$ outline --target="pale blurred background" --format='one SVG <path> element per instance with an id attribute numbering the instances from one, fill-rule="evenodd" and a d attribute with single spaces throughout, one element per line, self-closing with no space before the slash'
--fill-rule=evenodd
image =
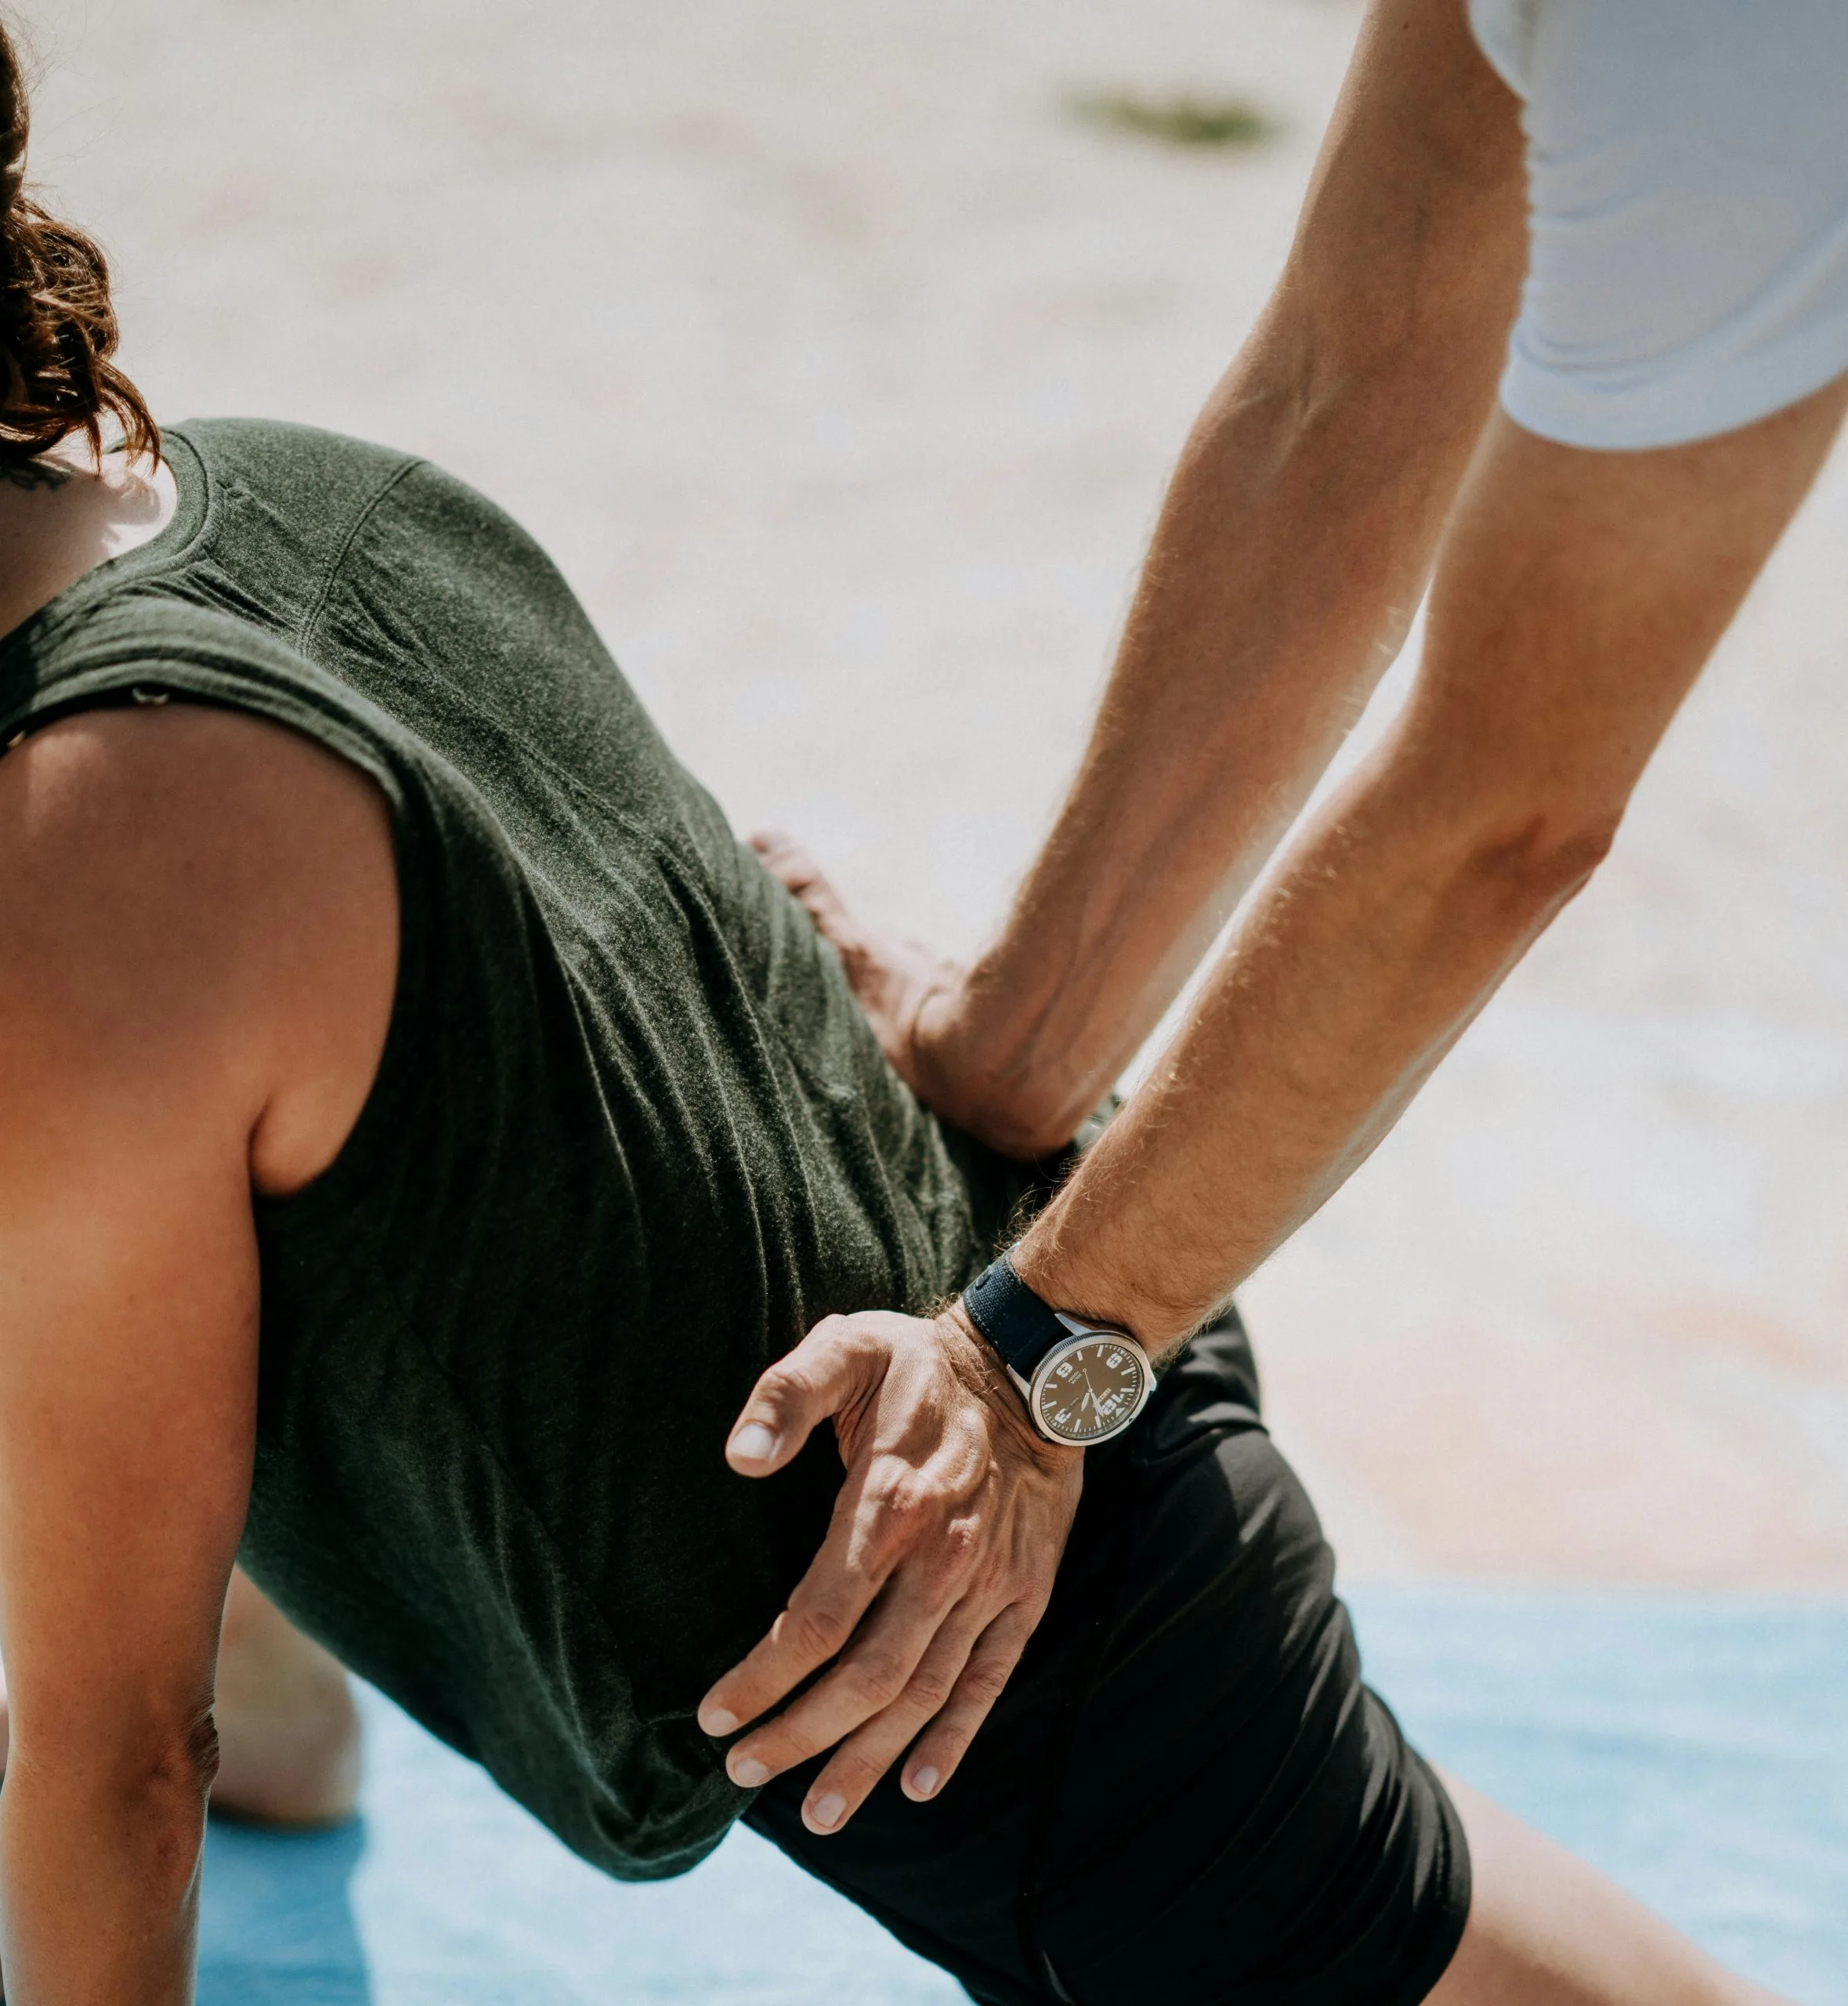
<path id="1" fill-rule="evenodd" d="M 325 424 L 425 451 L 509 505 L 555 553 L 678 748 L 743 826 L 772 820 L 805 835 L 864 907 L 960 951 L 978 943 L 1031 853 L 1075 758 L 1168 465 L 1272 282 L 1360 16 L 1351 0 L 28 0 L 15 5 L 42 59 L 35 175 L 110 247 L 120 273 L 128 360 L 163 417 L 249 411 Z M 1351 1579 L 1424 1575 L 1823 1591 L 1848 1588 L 1848 458 L 1838 455 L 1647 780 L 1612 861 L 1516 977 L 1372 1164 L 1246 1291 L 1280 1436 L 1309 1476 Z M 1101 91 L 1247 102 L 1272 129 L 1249 145 L 1188 147 L 1083 119 L 1074 102 Z"/>

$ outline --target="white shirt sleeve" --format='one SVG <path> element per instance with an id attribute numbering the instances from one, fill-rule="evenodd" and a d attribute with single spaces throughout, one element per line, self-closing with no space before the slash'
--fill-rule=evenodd
<path id="1" fill-rule="evenodd" d="M 1486 56 L 1524 100 L 1531 215 L 1530 263 L 1501 392 L 1505 409 L 1525 429 L 1568 445 L 1627 451 L 1678 444 L 1735 429 L 1800 399 L 1848 370 L 1848 0 L 1470 0 L 1470 20 Z"/>

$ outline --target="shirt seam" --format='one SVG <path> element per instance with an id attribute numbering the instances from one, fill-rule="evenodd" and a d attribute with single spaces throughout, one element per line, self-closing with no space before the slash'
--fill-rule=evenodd
<path id="1" fill-rule="evenodd" d="M 392 491 L 410 475 L 428 463 L 421 458 L 412 457 L 395 468 L 356 515 L 337 549 L 326 563 L 312 604 L 295 631 L 295 644 L 306 654 L 310 646 L 313 633 L 325 611 L 336 581 L 353 549 L 353 545 Z"/>

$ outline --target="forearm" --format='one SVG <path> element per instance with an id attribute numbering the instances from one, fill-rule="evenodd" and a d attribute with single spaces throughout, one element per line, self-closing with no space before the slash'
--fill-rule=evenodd
<path id="1" fill-rule="evenodd" d="M 1359 1165 L 1521 953 L 1591 872 L 1608 833 L 1592 824 L 1553 835 L 1432 814 L 1420 799 L 1417 766 L 1389 755 L 1359 774 L 1304 834 L 1249 910 L 1163 1062 L 1014 1253 L 1019 1272 L 1046 1298 L 1125 1325 L 1156 1349 L 1186 1336 Z"/>
<path id="2" fill-rule="evenodd" d="M 1022 1276 L 1050 1300 L 1119 1322 L 1159 1345 L 1188 1331 L 1339 1186 L 1371 1150 L 1503 976 L 1603 856 L 1647 760 L 1821 463 L 1848 402 L 1847 380 L 1751 428 L 1698 444 L 1647 454 L 1597 455 L 1549 444 L 1496 418 L 1456 509 L 1434 588 L 1425 658 L 1411 699 L 1383 747 L 1301 835 L 1249 907 L 1175 1045 L 1019 1250 Z"/>
<path id="3" fill-rule="evenodd" d="M 1405 496 L 1393 477 L 1362 493 L 1362 415 L 1344 405 L 1307 424 L 1242 368 L 1215 397 L 1177 475 L 1083 766 L 1047 844 L 1016 899 L 1004 932 L 973 969 L 957 1002 L 953 1041 L 964 1069 L 981 1079 L 987 1099 L 1011 1110 L 1023 1154 L 1058 1143 L 1101 1097 L 1152 1028 L 1312 788 L 1400 641 L 1421 586 L 1438 512 L 1427 495 Z"/>
<path id="4" fill-rule="evenodd" d="M 1518 286 L 1523 241 L 1519 144 L 1512 100 L 1448 19 L 1406 23 L 1383 5 L 1369 19 L 1306 205 L 1296 247 L 1267 313 L 1196 425 L 1171 483 L 1080 774 L 1000 937 L 931 1027 L 953 1114 L 978 1114 L 982 1132 L 1027 1154 L 1065 1140 L 1147 1036 L 1303 802 L 1405 635 L 1447 510 L 1488 411 Z"/>
<path id="5" fill-rule="evenodd" d="M 132 1789 L 73 1779 L 63 1763 L 51 1770 L 34 1762 L 30 1747 L 15 1752 L 0 1801 L 0 1886 L 4 1896 L 0 1962 L 8 2006 L 186 2006 L 191 1998 L 205 1792 L 189 1772 L 152 1776 Z"/>

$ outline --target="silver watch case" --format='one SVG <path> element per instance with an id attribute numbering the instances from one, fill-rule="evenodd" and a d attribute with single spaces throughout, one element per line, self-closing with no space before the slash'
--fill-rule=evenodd
<path id="1" fill-rule="evenodd" d="M 1055 1345 L 1040 1359 L 1030 1380 L 1010 1366 L 1006 1370 L 1025 1400 L 1033 1428 L 1045 1439 L 1064 1447 L 1088 1448 L 1117 1438 L 1132 1425 L 1145 1408 L 1156 1383 L 1153 1364 L 1140 1344 L 1130 1334 L 1113 1327 L 1091 1324 L 1059 1311 L 1053 1312 L 1058 1320 L 1070 1334 L 1066 1341 Z M 1139 1367 L 1141 1384 L 1131 1410 L 1107 1427 L 1080 1438 L 1062 1434 L 1045 1421 L 1041 1410 L 1041 1396 L 1053 1371 L 1075 1351 L 1100 1339 L 1109 1341 L 1130 1353 Z"/>

